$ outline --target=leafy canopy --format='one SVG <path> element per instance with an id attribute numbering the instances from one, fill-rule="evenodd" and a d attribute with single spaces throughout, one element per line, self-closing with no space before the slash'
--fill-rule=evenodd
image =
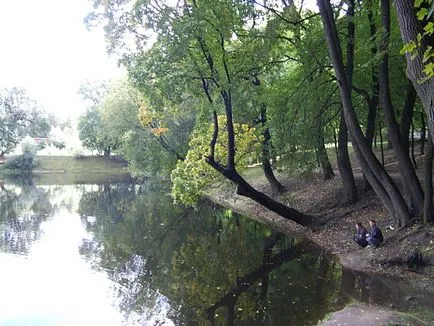
<path id="1" fill-rule="evenodd" d="M 184 161 L 179 161 L 174 171 L 172 172 L 171 177 L 173 183 L 172 194 L 174 198 L 188 205 L 192 205 L 202 196 L 207 187 L 219 180 L 223 182 L 223 176 L 206 163 L 205 158 L 209 152 L 209 140 L 211 139 L 214 129 L 213 124 L 209 123 L 206 127 L 197 131 L 192 134 L 189 144 L 189 150 Z M 241 168 L 258 159 L 260 155 L 260 144 L 262 137 L 259 129 L 253 128 L 245 124 L 234 123 L 234 129 L 237 141 L 236 158 L 237 165 Z M 227 134 L 225 131 L 226 119 L 224 115 L 218 117 L 220 137 L 215 147 L 215 158 L 221 161 L 225 161 L 227 153 Z"/>
<path id="2" fill-rule="evenodd" d="M 53 121 L 42 109 L 38 108 L 36 102 L 30 99 L 27 95 L 25 89 L 15 88 L 0 90 L 0 155 L 6 154 L 14 150 L 19 143 L 28 135 L 32 137 L 39 137 L 43 138 L 48 137 Z"/>

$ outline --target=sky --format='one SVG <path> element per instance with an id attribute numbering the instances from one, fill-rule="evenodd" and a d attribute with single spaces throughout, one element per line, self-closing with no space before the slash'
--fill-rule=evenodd
<path id="1" fill-rule="evenodd" d="M 83 113 L 88 105 L 77 92 L 81 84 L 87 80 L 92 81 L 99 81 L 119 78 L 126 73 L 118 67 L 116 58 L 107 56 L 106 45 L 102 30 L 88 31 L 83 22 L 84 17 L 93 9 L 90 0 L 0 0 L 0 88 L 22 87 L 27 90 L 29 96 L 33 99 L 47 111 L 53 113 L 62 120 L 69 117 L 76 118 Z M 305 0 L 305 3 L 315 3 L 314 0 Z"/>
<path id="2" fill-rule="evenodd" d="M 106 45 L 102 30 L 88 31 L 83 23 L 83 19 L 92 8 L 90 0 L 0 0 L 0 88 L 22 87 L 28 91 L 29 97 L 35 100 L 47 111 L 53 113 L 62 120 L 68 117 L 76 118 L 85 111 L 87 103 L 83 101 L 77 91 L 80 85 L 87 80 L 95 81 L 120 78 L 124 73 L 117 65 L 117 60 L 108 56 L 106 52 Z"/>

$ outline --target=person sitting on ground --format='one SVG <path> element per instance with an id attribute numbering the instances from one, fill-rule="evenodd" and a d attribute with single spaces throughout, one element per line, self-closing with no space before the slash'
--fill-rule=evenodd
<path id="1" fill-rule="evenodd" d="M 356 230 L 357 232 L 355 236 L 353 236 L 353 241 L 355 241 L 358 245 L 362 247 L 366 247 L 368 244 L 368 243 L 366 239 L 367 232 L 365 228 L 363 227 L 361 223 L 356 223 Z"/>
<path id="2" fill-rule="evenodd" d="M 376 248 L 378 248 L 384 239 L 381 231 L 380 228 L 377 227 L 376 222 L 375 220 L 369 220 L 370 226 L 371 226 L 371 230 L 367 236 L 366 239 L 369 244 Z"/>

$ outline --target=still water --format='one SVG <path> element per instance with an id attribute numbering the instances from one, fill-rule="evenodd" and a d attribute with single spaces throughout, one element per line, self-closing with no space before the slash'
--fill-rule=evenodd
<path id="1" fill-rule="evenodd" d="M 315 325 L 330 312 L 342 308 L 348 300 L 377 301 L 388 305 L 392 297 L 403 296 L 395 289 L 391 295 L 382 281 L 374 286 L 381 294 L 372 296 L 372 279 L 343 270 L 340 265 L 327 259 L 323 253 L 303 241 L 285 237 L 272 231 L 263 225 L 205 202 L 195 209 L 187 209 L 173 204 L 166 187 L 158 185 L 123 183 L 96 185 L 36 186 L 31 180 L 19 185 L 2 185 L 0 192 L 0 325 L 212 325 Z"/>

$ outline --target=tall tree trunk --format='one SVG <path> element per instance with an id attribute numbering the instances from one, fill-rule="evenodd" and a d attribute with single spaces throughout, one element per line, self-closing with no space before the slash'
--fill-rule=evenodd
<path id="1" fill-rule="evenodd" d="M 409 156 L 408 150 L 408 138 L 406 142 L 407 147 L 404 148 L 402 139 L 394 113 L 390 96 L 388 51 L 390 31 L 390 0 L 381 0 L 381 18 L 384 30 L 381 42 L 380 49 L 382 56 L 379 73 L 380 89 L 380 94 L 388 129 L 388 139 L 392 144 L 399 165 L 403 186 L 403 191 L 409 193 L 404 197 L 409 197 L 417 215 L 422 214 L 423 208 L 423 192 Z"/>
<path id="2" fill-rule="evenodd" d="M 415 140 L 414 133 L 415 133 L 414 129 L 414 125 L 412 122 L 411 127 L 411 158 L 413 165 L 414 169 L 416 170 L 418 169 L 415 154 Z"/>
<path id="3" fill-rule="evenodd" d="M 378 105 L 379 101 L 379 89 L 378 72 L 378 68 L 376 63 L 372 63 L 371 73 L 372 85 L 372 95 L 369 99 L 368 95 L 368 113 L 367 120 L 366 137 L 368 144 L 372 149 L 372 144 L 376 122 L 377 110 Z M 368 6 L 368 17 L 370 33 L 371 49 L 371 58 L 375 58 L 377 54 L 376 37 L 376 25 L 373 10 L 373 1 L 369 0 L 367 4 Z"/>
<path id="4" fill-rule="evenodd" d="M 266 125 L 267 121 L 266 109 L 265 105 L 262 105 L 260 114 L 260 118 L 263 129 L 263 136 L 264 138 L 262 144 L 262 167 L 265 175 L 271 187 L 274 194 L 278 194 L 283 192 L 287 189 L 277 180 L 274 174 L 271 164 L 270 152 L 271 142 L 271 137 L 269 129 Z"/>
<path id="5" fill-rule="evenodd" d="M 374 148 L 377 149 L 377 136 L 378 132 L 376 130 L 374 133 Z"/>
<path id="6" fill-rule="evenodd" d="M 342 59 L 342 53 L 331 6 L 329 0 L 317 0 L 318 5 L 325 30 L 325 36 L 339 86 L 344 110 L 345 120 L 350 134 L 350 138 L 359 160 L 363 171 L 374 190 L 382 201 L 389 213 L 395 221 L 395 225 L 402 226 L 407 225 L 411 220 L 411 216 L 402 196 L 395 184 L 376 158 L 366 140 L 362 132 L 355 113 L 351 98 L 349 86 Z"/>
<path id="7" fill-rule="evenodd" d="M 368 0 L 366 4 L 367 6 L 367 13 L 369 25 L 371 49 L 371 58 L 372 64 L 371 68 L 372 90 L 372 95 L 370 96 L 368 92 L 354 87 L 355 90 L 364 97 L 367 103 L 368 108 L 367 125 L 365 135 L 368 144 L 372 149 L 372 144 L 375 136 L 376 140 L 376 135 L 375 131 L 377 112 L 378 112 L 379 94 L 378 67 L 376 60 L 372 60 L 377 56 L 377 46 L 376 37 L 377 37 L 375 17 L 374 18 L 373 0 Z M 370 189 L 371 187 L 365 176 L 364 177 L 364 187 L 365 191 Z M 377 148 L 377 144 L 375 140 L 374 147 Z"/>
<path id="8" fill-rule="evenodd" d="M 356 202 L 357 198 L 357 193 L 355 181 L 348 152 L 348 130 L 345 121 L 343 109 L 341 109 L 339 134 L 338 141 L 339 141 L 337 157 L 337 163 L 343 185 L 343 189 L 342 204 L 350 204 Z M 349 82 L 350 90 L 352 87 L 352 80 L 354 60 L 354 40 L 355 36 L 354 13 L 354 0 L 349 0 L 347 14 L 348 21 L 347 28 L 347 65 L 346 69 Z"/>
<path id="9" fill-rule="evenodd" d="M 432 172 L 434 153 L 433 143 L 432 139 L 429 134 L 428 139 L 427 150 L 424 165 L 424 185 L 425 189 L 424 208 L 424 213 L 423 215 L 424 219 L 424 223 L 428 223 L 433 221 L 433 206 L 432 199 L 433 193 Z"/>
<path id="10" fill-rule="evenodd" d="M 407 75 L 412 82 L 421 101 L 428 119 L 428 127 L 432 140 L 434 137 L 434 78 L 424 80 L 425 76 L 424 71 L 423 54 L 429 45 L 433 46 L 433 34 L 428 43 L 423 44 L 414 57 L 410 53 L 406 53 L 407 69 Z M 418 33 L 422 33 L 422 27 L 420 23 L 417 19 L 415 13 L 413 0 L 394 0 L 402 39 L 405 45 L 411 41 L 416 41 Z"/>
<path id="11" fill-rule="evenodd" d="M 324 132 L 324 127 L 322 123 L 322 122 L 321 114 L 318 119 L 317 128 L 317 157 L 323 171 L 323 176 L 324 180 L 328 180 L 332 178 L 334 175 L 333 169 L 330 162 L 325 145 Z"/>
<path id="12" fill-rule="evenodd" d="M 340 126 L 338 144 L 337 162 L 343 186 L 343 191 L 342 204 L 351 204 L 357 202 L 357 193 L 356 186 L 348 151 L 348 130 L 346 126 L 345 121 L 343 110 L 341 111 Z"/>
<path id="13" fill-rule="evenodd" d="M 338 154 L 338 146 L 337 133 L 335 128 L 333 128 L 333 138 L 335 151 L 336 157 Z M 339 129 L 340 131 L 340 128 Z"/>
<path id="14" fill-rule="evenodd" d="M 409 132 L 410 128 L 413 118 L 414 107 L 417 95 L 412 83 L 408 79 L 407 90 L 407 94 L 404 106 L 403 107 L 402 115 L 399 127 L 400 133 L 402 137 L 402 143 L 407 153 L 409 150 Z"/>
<path id="15" fill-rule="evenodd" d="M 380 142 L 381 161 L 381 163 L 384 168 L 385 164 L 384 148 L 383 143 L 382 128 L 382 124 L 381 121 L 378 121 L 378 126 Z"/>
<path id="16" fill-rule="evenodd" d="M 421 126 L 420 149 L 420 155 L 423 155 L 424 153 L 425 144 L 426 138 L 426 129 L 424 113 L 422 111 L 420 116 L 421 118 Z"/>

